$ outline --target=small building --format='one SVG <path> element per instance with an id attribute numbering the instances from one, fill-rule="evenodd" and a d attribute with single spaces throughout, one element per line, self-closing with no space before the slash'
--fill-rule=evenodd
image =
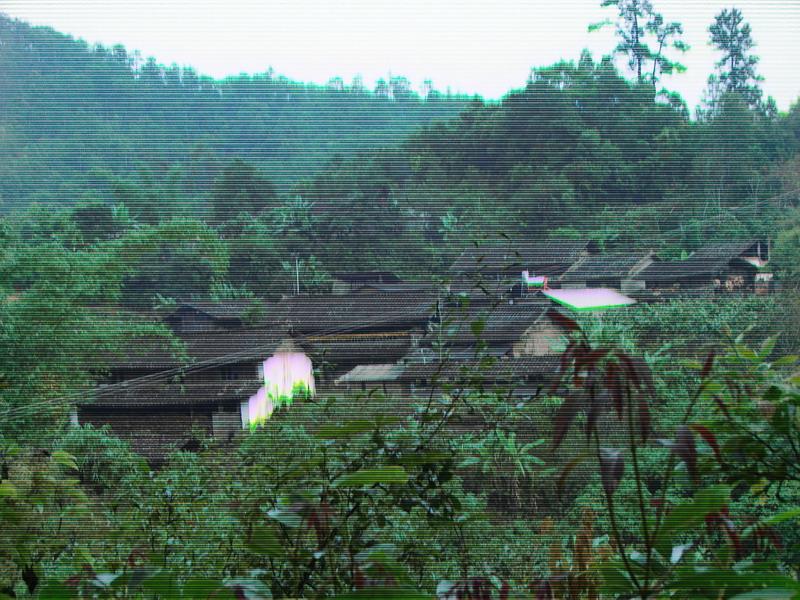
<path id="1" fill-rule="evenodd" d="M 257 306 L 253 303 L 246 301 L 230 301 L 226 302 L 181 302 L 175 310 L 162 319 L 175 333 L 185 333 L 219 331 L 237 329 L 244 327 L 249 316 L 258 314 Z"/>
<path id="2" fill-rule="evenodd" d="M 635 277 L 654 262 L 654 256 L 653 252 L 636 254 L 620 253 L 597 254 L 584 257 L 577 262 L 558 278 L 557 283 L 562 288 L 585 288 L 610 287 L 626 293 L 630 293 L 643 288 L 645 283 Z"/>
<path id="3" fill-rule="evenodd" d="M 333 281 L 332 292 L 335 294 L 348 294 L 366 285 L 372 284 L 383 285 L 390 285 L 402 283 L 402 280 L 398 276 L 391 272 L 385 271 L 367 271 L 363 272 L 342 272 L 333 274 Z"/>
<path id="4" fill-rule="evenodd" d="M 409 293 L 358 293 L 342 295 L 300 295 L 286 298 L 270 308 L 269 314 L 263 323 L 276 328 L 284 328 L 297 334 L 322 335 L 341 333 L 383 333 L 426 329 L 429 322 L 435 318 L 439 301 L 436 294 Z"/>
<path id="5" fill-rule="evenodd" d="M 747 240 L 715 243 L 702 247 L 686 259 L 678 261 L 656 261 L 635 275 L 635 279 L 643 282 L 646 291 L 681 292 L 700 289 L 710 293 L 714 293 L 755 291 L 757 277 L 769 259 L 768 245 L 758 240 Z"/>
<path id="6" fill-rule="evenodd" d="M 501 356 L 517 358 L 528 356 L 544 356 L 556 354 L 554 347 L 565 333 L 558 321 L 552 318 L 552 305 L 546 301 L 531 301 L 485 307 L 472 305 L 468 310 L 450 309 L 444 313 L 441 325 L 433 329 L 422 342 L 427 347 L 433 348 L 440 354 L 458 360 L 464 360 L 475 357 L 477 351 L 493 356 Z"/>
<path id="7" fill-rule="evenodd" d="M 257 394 L 262 390 L 271 391 L 274 387 L 283 393 L 284 381 L 268 381 L 273 375 L 264 372 L 264 364 L 287 351 L 307 356 L 284 332 L 264 329 L 242 329 L 235 330 L 182 333 L 175 345 L 164 339 L 143 336 L 128 347 L 126 355 L 111 360 L 109 377 L 96 388 L 91 398 L 77 406 L 72 421 L 76 424 L 109 425 L 114 434 L 129 441 L 134 449 L 154 463 L 161 462 L 169 451 L 191 444 L 196 434 L 213 436 L 217 439 L 228 440 L 251 424 Z M 279 377 L 285 379 L 281 370 Z"/>
<path id="8" fill-rule="evenodd" d="M 599 252 L 599 247 L 595 241 L 557 238 L 520 242 L 467 249 L 451 266 L 450 273 L 455 277 L 472 277 L 479 276 L 487 280 L 511 280 L 518 284 L 521 271 L 528 271 L 531 276 L 542 276 L 555 277 L 564 273 L 579 260 Z"/>

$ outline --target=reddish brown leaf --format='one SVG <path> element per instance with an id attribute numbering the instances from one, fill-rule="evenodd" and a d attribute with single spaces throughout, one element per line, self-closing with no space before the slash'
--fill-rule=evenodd
<path id="1" fill-rule="evenodd" d="M 607 349 L 597 349 L 589 352 L 586 356 L 584 361 L 584 365 L 590 369 L 594 367 L 596 363 L 608 354 L 609 350 Z"/>
<path id="2" fill-rule="evenodd" d="M 613 400 L 615 410 L 620 418 L 622 418 L 623 408 L 623 396 L 617 363 L 609 362 L 607 365 L 605 375 L 605 384 L 606 388 L 610 393 Z"/>
<path id="3" fill-rule="evenodd" d="M 720 517 L 719 521 L 734 547 L 736 556 L 738 558 L 742 558 L 743 555 L 741 539 L 732 520 L 726 515 Z"/>
<path id="4" fill-rule="evenodd" d="M 604 389 L 599 396 L 595 396 L 592 389 L 590 396 L 589 410 L 587 416 L 587 420 L 585 430 L 588 439 L 593 431 L 595 430 L 597 421 L 604 411 L 606 405 L 608 400 L 608 392 Z"/>
<path id="5" fill-rule="evenodd" d="M 783 550 L 783 545 L 779 535 L 773 527 L 769 526 L 764 526 L 760 528 L 761 535 L 766 539 L 769 539 L 776 550 Z"/>
<path id="6" fill-rule="evenodd" d="M 697 467 L 697 457 L 694 436 L 691 430 L 684 424 L 678 428 L 675 442 L 673 449 L 684 462 L 693 481 L 697 482 L 698 478 Z"/>
<path id="7" fill-rule="evenodd" d="M 619 359 L 627 380 L 631 381 L 636 388 L 640 388 L 641 384 L 637 371 L 630 357 L 622 351 L 616 351 L 616 355 Z"/>
<path id="8" fill-rule="evenodd" d="M 700 374 L 701 379 L 705 379 L 710 373 L 713 367 L 714 360 L 715 356 L 715 351 L 713 350 L 708 354 Z"/>
<path id="9" fill-rule="evenodd" d="M 727 407 L 723 401 L 718 395 L 714 395 L 713 398 L 715 402 L 720 409 L 726 417 L 726 418 L 730 419 L 730 415 L 728 411 Z"/>
<path id="10" fill-rule="evenodd" d="M 723 461 L 720 448 L 715 436 L 708 428 L 700 424 L 690 424 L 691 429 L 697 432 L 712 449 L 719 463 L 722 464 Z"/>
<path id="11" fill-rule="evenodd" d="M 554 597 L 552 588 L 549 581 L 546 579 L 542 579 L 536 586 L 536 600 L 552 600 Z"/>
<path id="12" fill-rule="evenodd" d="M 580 329 L 576 321 L 564 315 L 559 311 L 552 309 L 548 311 L 548 315 L 556 324 L 570 332 L 578 331 Z"/>
<path id="13" fill-rule="evenodd" d="M 508 600 L 510 592 L 510 586 L 508 582 L 504 580 L 502 583 L 502 586 L 499 593 L 499 600 Z"/>
<path id="14" fill-rule="evenodd" d="M 648 402 L 644 396 L 640 395 L 638 404 L 639 412 L 639 419 L 640 433 L 643 441 L 647 440 L 651 431 L 651 420 Z"/>
<path id="15" fill-rule="evenodd" d="M 648 364 L 641 357 L 631 357 L 631 362 L 638 378 L 640 383 L 639 388 L 646 387 L 647 391 L 652 395 L 655 396 L 655 385 L 651 370 Z"/>
<path id="16" fill-rule="evenodd" d="M 587 458 L 587 453 L 582 453 L 568 461 L 560 472 L 556 482 L 556 490 L 559 497 L 562 495 L 565 482 L 567 478 L 574 469 L 577 466 Z"/>
<path id="17" fill-rule="evenodd" d="M 555 392 L 561 384 L 564 375 L 568 369 L 568 367 L 573 358 L 575 350 L 575 346 L 574 342 L 570 342 L 560 357 L 560 363 L 558 371 L 551 386 L 551 392 Z"/>
<path id="18" fill-rule="evenodd" d="M 565 399 L 563 404 L 559 408 L 555 417 L 554 428 L 554 448 L 558 448 L 571 425 L 575 417 L 578 407 L 578 400 L 574 395 L 570 395 Z"/>
<path id="19" fill-rule="evenodd" d="M 599 460 L 601 472 L 601 478 L 604 489 L 609 496 L 613 495 L 624 473 L 624 461 L 621 451 L 608 448 L 601 448 Z"/>

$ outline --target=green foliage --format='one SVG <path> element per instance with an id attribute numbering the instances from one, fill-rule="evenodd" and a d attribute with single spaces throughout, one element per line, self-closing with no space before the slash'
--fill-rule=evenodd
<path id="1" fill-rule="evenodd" d="M 757 75 L 755 69 L 760 58 L 750 53 L 755 44 L 752 38 L 750 25 L 744 21 L 741 11 L 735 8 L 729 9 L 725 8 L 715 16 L 715 21 L 709 28 L 711 42 L 722 55 L 720 60 L 714 64 L 720 71 L 709 78 L 709 85 L 712 89 L 712 97 L 727 93 L 740 94 L 751 108 L 760 108 L 762 92 L 758 84 L 764 78 Z M 719 86 L 719 90 L 713 90 L 714 86 Z"/>
<path id="2" fill-rule="evenodd" d="M 619 42 L 613 53 L 624 55 L 628 60 L 628 66 L 636 75 L 636 81 L 641 84 L 645 83 L 655 86 L 661 74 L 685 71 L 684 66 L 667 58 L 664 53 L 669 48 L 685 53 L 689 47 L 678 38 L 683 32 L 682 26 L 676 22 L 666 23 L 662 15 L 656 12 L 649 0 L 602 0 L 601 7 L 614 6 L 618 12 L 618 19 L 616 25 L 616 32 Z M 593 31 L 611 23 L 609 20 L 589 27 L 589 31 Z M 652 63 L 652 71 L 648 73 L 648 63 Z"/>
<path id="3" fill-rule="evenodd" d="M 215 80 L 186 67 L 159 64 L 154 58 L 144 58 L 122 47 L 91 46 L 45 27 L 34 27 L 1 15 L 0 34 L 4 42 L 0 60 L 0 85 L 7 110 L 0 150 L 7 159 L 0 163 L 0 195 L 10 206 L 23 207 L 37 197 L 49 203 L 71 203 L 99 186 L 128 206 L 134 215 L 151 224 L 187 205 L 196 211 L 212 194 L 213 183 L 230 157 L 252 163 L 283 192 L 299 179 L 319 170 L 336 156 L 393 145 L 418 126 L 457 114 L 466 99 L 436 92 L 424 99 L 412 93 L 399 77 L 391 83 L 395 93 L 392 100 L 356 85 L 339 88 L 299 83 L 270 71 Z M 113 169 L 111 182 L 95 173 Z"/>

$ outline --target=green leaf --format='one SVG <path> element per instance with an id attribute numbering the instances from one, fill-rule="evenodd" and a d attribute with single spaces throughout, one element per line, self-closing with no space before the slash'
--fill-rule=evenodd
<path id="1" fill-rule="evenodd" d="M 444 452 L 430 451 L 432 452 L 419 452 L 403 456 L 398 462 L 408 466 L 416 466 L 430 464 L 437 464 L 448 460 L 451 458 L 448 453 Z"/>
<path id="2" fill-rule="evenodd" d="M 485 319 L 476 319 L 470 323 L 470 328 L 474 336 L 477 337 L 484 331 L 486 323 Z"/>
<path id="3" fill-rule="evenodd" d="M 15 486 L 9 481 L 2 481 L 0 484 L 0 498 L 5 498 L 16 499 L 18 496 L 18 492 Z"/>
<path id="4" fill-rule="evenodd" d="M 781 588 L 764 588 L 766 589 L 748 592 L 729 597 L 729 600 L 790 600 L 798 598 L 799 594 L 797 589 Z"/>
<path id="5" fill-rule="evenodd" d="M 256 526 L 253 531 L 250 539 L 246 546 L 255 553 L 268 556 L 274 558 L 280 558 L 285 556 L 285 550 L 273 528 L 268 526 Z"/>
<path id="6" fill-rule="evenodd" d="M 315 435 L 318 437 L 326 439 L 336 439 L 351 436 L 374 430 L 374 424 L 368 420 L 364 419 L 358 419 L 346 423 L 342 425 L 325 425 L 319 428 Z"/>
<path id="7" fill-rule="evenodd" d="M 796 355 L 786 355 L 774 361 L 772 364 L 777 367 L 788 366 L 794 365 L 799 359 L 800 361 L 800 356 Z"/>
<path id="8" fill-rule="evenodd" d="M 78 598 L 77 589 L 68 586 L 60 582 L 48 582 L 38 588 L 36 598 L 44 600 L 60 600 Z"/>
<path id="9" fill-rule="evenodd" d="M 673 538 L 702 524 L 707 515 L 718 511 L 728 503 L 730 496 L 730 487 L 723 485 L 716 485 L 697 492 L 692 500 L 676 506 L 667 514 L 660 528 L 655 544 L 656 548 L 662 556 L 666 557 L 670 556 L 673 543 Z"/>
<path id="10" fill-rule="evenodd" d="M 599 22 L 593 23 L 588 26 L 588 32 L 591 33 L 597 31 L 606 26 L 611 24 L 610 20 L 606 19 L 606 20 Z"/>
<path id="11" fill-rule="evenodd" d="M 758 354 L 758 358 L 763 361 L 771 354 L 777 341 L 778 335 L 776 334 L 765 339 L 762 343 Z"/>
<path id="12" fill-rule="evenodd" d="M 68 453 L 60 450 L 52 452 L 52 461 L 68 469 L 73 470 L 78 470 L 77 462 L 75 457 Z"/>
<path id="13" fill-rule="evenodd" d="M 183 595 L 189 598 L 206 598 L 221 587 L 221 582 L 211 578 L 194 578 L 186 581 L 183 587 Z"/>
<path id="14" fill-rule="evenodd" d="M 787 510 L 762 520 L 755 524 L 748 527 L 742 532 L 742 536 L 746 537 L 752 534 L 758 527 L 769 526 L 773 526 L 800 517 L 800 508 Z"/>
<path id="15" fill-rule="evenodd" d="M 370 486 L 376 484 L 400 484 L 405 483 L 408 479 L 408 475 L 402 467 L 396 466 L 385 467 L 372 469 L 364 469 L 343 477 L 336 483 L 336 487 L 353 487 Z"/>

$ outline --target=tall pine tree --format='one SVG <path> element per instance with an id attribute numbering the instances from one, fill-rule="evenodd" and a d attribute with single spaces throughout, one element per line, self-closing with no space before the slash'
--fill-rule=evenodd
<path id="1" fill-rule="evenodd" d="M 744 22 L 743 15 L 739 9 L 723 9 L 715 18 L 715 22 L 709 28 L 711 42 L 723 55 L 715 65 L 718 71 L 709 77 L 709 89 L 707 102 L 713 110 L 714 106 L 725 93 L 738 93 L 751 108 L 757 108 L 761 106 L 762 91 L 758 84 L 764 79 L 755 72 L 760 58 L 750 53 L 755 44 L 752 38 L 750 25 Z"/>

